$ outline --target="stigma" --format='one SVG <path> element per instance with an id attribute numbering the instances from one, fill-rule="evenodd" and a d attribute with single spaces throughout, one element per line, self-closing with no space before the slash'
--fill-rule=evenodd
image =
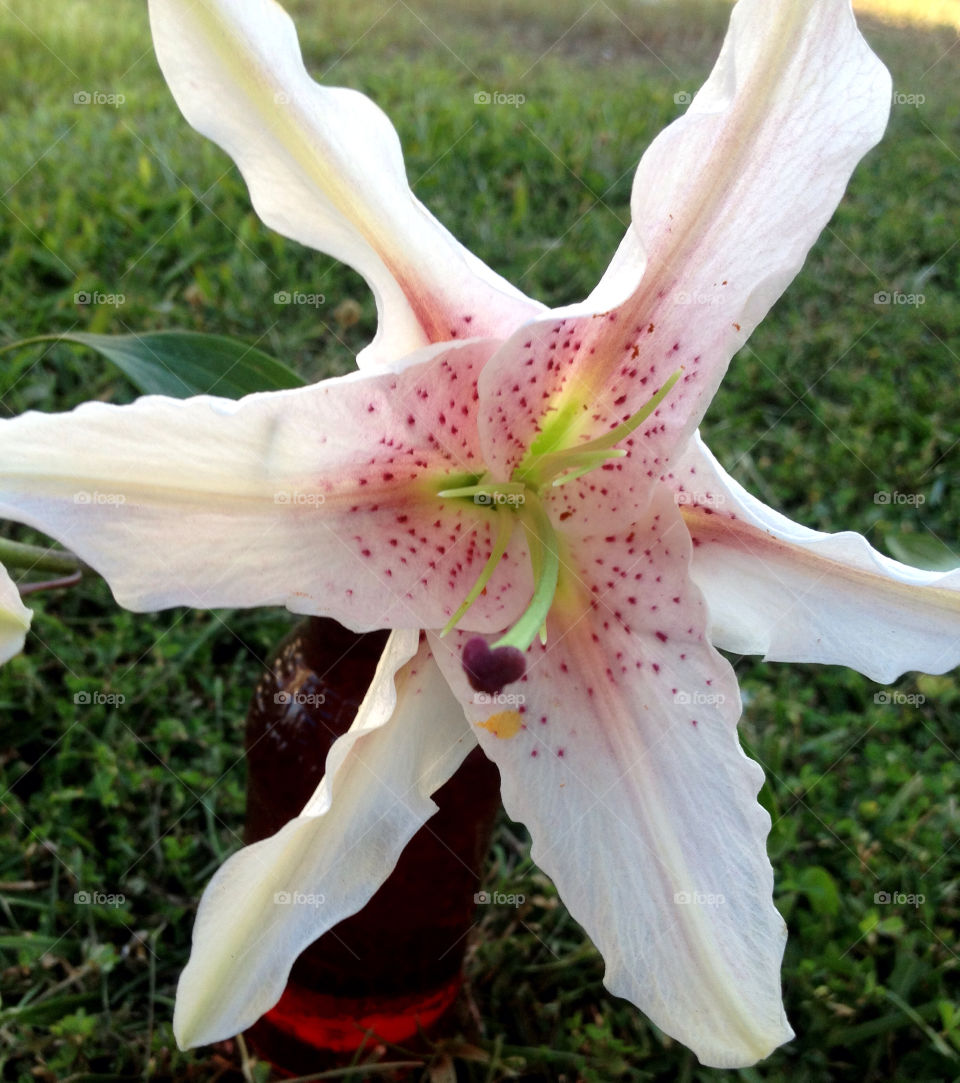
<path id="1" fill-rule="evenodd" d="M 505 686 L 518 680 L 524 675 L 526 668 L 525 656 L 518 648 L 511 646 L 502 646 L 491 648 L 482 637 L 474 637 L 467 642 L 462 653 L 462 664 L 468 680 L 474 691 L 494 695 L 500 692 Z"/>

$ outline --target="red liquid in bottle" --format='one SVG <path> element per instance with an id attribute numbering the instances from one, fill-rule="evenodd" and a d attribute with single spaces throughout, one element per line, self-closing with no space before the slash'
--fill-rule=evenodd
<path id="1" fill-rule="evenodd" d="M 422 1036 L 432 1037 L 458 997 L 467 934 L 474 921 L 474 899 L 499 802 L 499 777 L 496 768 L 475 748 L 456 773 L 433 797 L 440 809 L 411 840 L 390 877 L 361 911 L 340 923 L 304 951 L 296 962 L 280 1002 L 247 1032 L 254 1049 L 281 1070 L 302 1074 L 352 1062 L 358 1051 L 384 1041 L 412 1048 Z M 356 635 L 329 619 L 311 618 L 299 625 L 281 646 L 271 671 L 257 685 L 248 717 L 246 735 L 248 780 L 245 840 L 248 844 L 273 834 L 300 811 L 323 777 L 326 755 L 333 741 L 349 728 L 373 676 L 388 633 Z"/>

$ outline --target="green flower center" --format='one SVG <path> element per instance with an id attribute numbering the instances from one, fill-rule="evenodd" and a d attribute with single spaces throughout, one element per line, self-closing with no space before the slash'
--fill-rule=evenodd
<path id="1" fill-rule="evenodd" d="M 528 451 L 507 482 L 486 481 L 487 475 L 479 476 L 469 484 L 442 490 L 437 495 L 447 499 L 469 499 L 475 504 L 490 506 L 497 518 L 497 535 L 491 554 L 475 583 L 442 631 L 441 636 L 448 634 L 459 622 L 486 587 L 507 548 L 518 523 L 525 531 L 535 587 L 530 602 L 516 623 L 493 644 L 491 648 L 512 647 L 525 652 L 538 635 L 546 644 L 546 620 L 555 596 L 560 569 L 559 539 L 543 504 L 542 495 L 547 489 L 567 483 L 596 469 L 609 460 L 623 457 L 627 453 L 615 446 L 637 429 L 660 405 L 680 377 L 683 369 L 678 369 L 639 411 L 603 436 L 581 443 L 564 446 L 578 412 L 576 403 L 565 409 L 532 441 Z"/>

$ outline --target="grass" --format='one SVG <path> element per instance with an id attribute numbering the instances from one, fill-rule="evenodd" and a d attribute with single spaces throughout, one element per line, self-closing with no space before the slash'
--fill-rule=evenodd
<path id="1" fill-rule="evenodd" d="M 522 828 L 503 822 L 491 858 L 488 886 L 528 897 L 522 913 L 490 907 L 470 959 L 470 991 L 484 1024 L 470 1060 L 462 1046 L 436 1052 L 432 1081 L 452 1062 L 462 1081 L 548 1081 L 950 1079 L 958 1073 L 960 1010 L 957 1001 L 957 719 L 960 691 L 956 676 L 906 676 L 892 695 L 848 670 L 767 664 L 734 658 L 746 702 L 742 741 L 766 770 L 777 903 L 790 926 L 783 987 L 797 1039 L 749 1072 L 710 1071 L 601 987 L 602 963 L 531 861 Z M 101 584 L 39 596 L 28 651 L 0 672 L 0 993 L 0 1066 L 9 1080 L 240 1079 L 237 1044 L 180 1054 L 169 1030 L 176 977 L 186 958 L 195 902 L 211 873 L 236 846 L 243 813 L 242 717 L 262 664 L 291 621 L 285 612 L 168 612 L 147 618 L 117 611 Z M 347 370 L 375 328 L 372 301 L 357 275 L 268 232 L 251 212 L 242 181 L 220 152 L 185 127 L 158 75 L 140 2 L 0 2 L 0 298 L 1 340 L 58 330 L 123 331 L 179 327 L 241 336 L 313 378 Z M 703 428 L 718 457 L 754 493 L 814 528 L 861 530 L 882 550 L 932 535 L 950 544 L 958 533 L 956 344 L 960 330 L 959 106 L 950 67 L 955 31 L 865 24 L 900 93 L 884 143 L 868 157 L 800 276 L 735 361 Z M 309 64 L 319 78 L 368 91 L 397 123 L 417 193 L 473 250 L 525 290 L 554 305 L 581 298 L 596 283 L 626 224 L 631 174 L 641 150 L 679 111 L 673 95 L 698 87 L 720 43 L 727 9 L 709 3 L 578 5 L 571 0 L 443 4 L 300 3 L 295 6 Z M 93 355 L 42 347 L 4 356 L 0 385 L 4 410 L 63 409 L 93 396 L 126 402 L 135 391 Z M 476 106 L 476 90 L 524 94 L 522 108 Z M 279 290 L 323 293 L 319 309 L 273 304 Z M 82 889 L 125 896 L 120 906 L 75 906 Z M 924 294 L 922 306 L 874 304 L 877 291 Z M 73 104 L 79 90 L 126 97 L 118 106 Z M 78 290 L 123 296 L 123 303 L 77 306 Z M 876 504 L 879 490 L 923 495 L 924 503 Z M 123 695 L 123 703 L 74 703 L 82 691 Z M 875 902 L 878 891 L 924 897 L 922 904 Z"/>

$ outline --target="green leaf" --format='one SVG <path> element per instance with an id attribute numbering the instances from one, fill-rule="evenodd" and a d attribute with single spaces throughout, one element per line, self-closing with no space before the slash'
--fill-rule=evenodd
<path id="1" fill-rule="evenodd" d="M 938 1033 L 924 1021 L 923 1015 L 891 990 L 887 989 L 885 995 L 893 1003 L 917 1026 L 924 1032 L 931 1043 L 940 1055 L 952 1060 L 956 1060 L 957 1056 L 943 1040 Z M 937 1005 L 930 1003 L 927 1007 L 926 1015 L 932 1015 Z"/>
<path id="2" fill-rule="evenodd" d="M 823 866 L 809 866 L 802 869 L 795 878 L 796 889 L 805 895 L 814 913 L 823 916 L 836 917 L 840 908 L 840 896 L 835 880 Z"/>
<path id="3" fill-rule="evenodd" d="M 121 335 L 74 333 L 38 336 L 7 345 L 4 351 L 43 341 L 67 342 L 92 348 L 115 364 L 142 393 L 184 398 L 199 394 L 211 394 L 235 399 L 250 393 L 300 387 L 305 383 L 292 369 L 254 347 L 225 336 L 178 331 Z"/>
<path id="4" fill-rule="evenodd" d="M 99 997 L 95 992 L 53 998 L 21 1007 L 14 1005 L 0 1011 L 0 1025 L 15 1025 L 19 1027 L 30 1025 L 47 1026 L 62 1018 L 67 1012 L 87 1007 L 95 1009 L 99 1001 Z"/>
<path id="5" fill-rule="evenodd" d="M 895 558 L 903 562 L 931 571 L 948 571 L 960 567 L 960 555 L 933 535 L 907 532 L 896 534 L 888 534 L 885 539 L 887 547 Z"/>

